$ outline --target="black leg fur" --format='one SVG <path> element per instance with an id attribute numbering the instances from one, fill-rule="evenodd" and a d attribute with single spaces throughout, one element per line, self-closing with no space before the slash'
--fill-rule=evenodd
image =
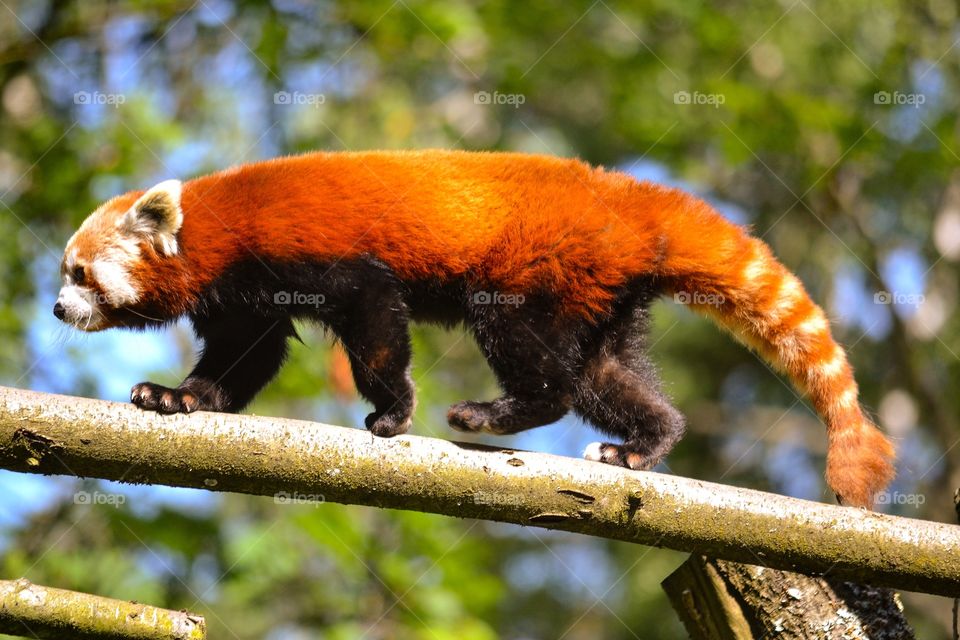
<path id="1" fill-rule="evenodd" d="M 195 331 L 204 344 L 202 354 L 194 370 L 177 388 L 172 389 L 146 381 L 134 386 L 131 392 L 131 401 L 141 408 L 166 413 L 188 413 L 198 410 L 233 412 L 240 411 L 276 374 L 287 354 L 287 339 L 295 334 L 290 319 L 283 317 L 272 318 L 244 313 L 236 310 L 211 317 L 199 316 L 192 317 Z"/>
<path id="2" fill-rule="evenodd" d="M 467 305 L 469 319 L 479 345 L 506 393 L 492 402 L 459 402 L 448 411 L 448 423 L 457 430 L 509 434 L 557 421 L 571 408 L 603 432 L 622 440 L 622 444 L 599 443 L 587 454 L 592 459 L 636 469 L 649 469 L 665 457 L 684 433 L 684 419 L 661 391 L 658 374 L 645 353 L 649 305 L 656 293 L 652 282 L 642 281 L 632 283 L 626 295 L 616 303 L 609 319 L 594 326 L 560 313 L 561 303 L 549 296 L 529 297 L 519 304 L 495 304 L 496 295 L 472 296 Z"/>
<path id="3" fill-rule="evenodd" d="M 491 402 L 464 401 L 455 404 L 448 410 L 448 422 L 454 428 L 462 431 L 485 432 L 503 435 L 515 433 L 554 422 L 564 416 L 572 405 L 574 386 L 574 364 L 579 356 L 579 331 L 558 321 L 556 300 L 529 296 L 521 302 L 508 297 L 509 303 L 496 302 L 499 297 L 481 292 L 469 295 L 467 306 L 469 318 L 479 345 L 504 390 L 504 395 Z"/>
<path id="4" fill-rule="evenodd" d="M 339 337 L 348 354 L 358 391 L 374 405 L 374 411 L 364 420 L 367 427 L 375 435 L 387 437 L 403 433 L 409 429 L 415 405 L 414 387 L 410 377 L 411 349 L 408 327 L 408 311 L 399 289 L 389 277 L 376 281 L 367 281 L 355 295 L 354 304 L 342 311 L 330 326 Z"/>
<path id="5" fill-rule="evenodd" d="M 316 320 L 331 328 L 347 349 L 358 391 L 375 406 L 365 423 L 375 435 L 390 436 L 407 431 L 416 401 L 409 373 L 411 354 L 408 326 L 411 317 L 447 325 L 466 320 L 505 393 L 491 402 L 462 401 L 449 408 L 448 421 L 457 430 L 509 434 L 554 422 L 572 409 L 623 444 L 599 444 L 590 452 L 593 459 L 635 468 L 650 468 L 669 452 L 683 432 L 683 418 L 660 391 L 657 373 L 644 354 L 648 304 L 656 294 L 651 282 L 632 283 L 607 320 L 596 325 L 564 313 L 564 302 L 553 295 L 527 293 L 525 299 L 472 290 L 466 282 L 400 282 L 388 267 L 372 258 L 326 264 L 307 262 L 265 263 L 256 259 L 238 264 L 205 293 L 191 318 L 205 349 L 194 371 L 175 390 L 145 382 L 132 389 L 132 401 L 142 408 L 168 413 L 199 410 L 240 411 L 277 372 L 287 353 L 287 339 L 294 335 L 292 317 Z"/>
<path id="6" fill-rule="evenodd" d="M 650 370 L 639 372 L 611 356 L 599 356 L 587 366 L 579 388 L 576 403 L 577 412 L 601 430 L 624 440 L 623 444 L 599 443 L 590 446 L 585 454 L 586 458 L 637 469 L 650 469 L 660 462 L 683 436 L 684 418 L 650 380 Z"/>
<path id="7" fill-rule="evenodd" d="M 659 463 L 670 451 L 684 434 L 685 420 L 661 391 L 659 378 L 654 366 L 646 356 L 646 341 L 649 297 L 642 291 L 640 295 L 626 299 L 620 304 L 614 318 L 604 330 L 599 349 L 586 363 L 578 383 L 574 405 L 577 412 L 602 431 L 623 440 L 623 444 L 595 443 L 585 452 L 586 458 L 636 469 L 649 469 Z"/>
<path id="8" fill-rule="evenodd" d="M 375 408 L 365 423 L 377 435 L 388 436 L 407 431 L 414 406 L 414 389 L 409 374 L 411 352 L 408 331 L 408 309 L 403 290 L 391 270 L 371 257 L 333 263 L 244 261 L 235 265 L 208 289 L 201 298 L 191 319 L 205 347 L 197 367 L 176 390 L 149 383 L 135 385 L 130 398 L 140 407 L 165 413 L 190 412 L 199 409 L 233 412 L 241 410 L 276 373 L 286 356 L 287 338 L 295 335 L 292 318 L 303 318 L 321 322 L 335 333 L 347 349 L 358 390 Z M 424 289 L 424 297 L 429 298 L 444 292 Z"/>

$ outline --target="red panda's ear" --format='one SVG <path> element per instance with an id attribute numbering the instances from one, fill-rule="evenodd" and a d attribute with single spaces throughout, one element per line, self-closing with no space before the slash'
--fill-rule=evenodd
<path id="1" fill-rule="evenodd" d="M 183 217 L 181 206 L 182 183 L 178 180 L 167 180 L 156 185 L 143 194 L 124 215 L 120 222 L 124 230 L 131 234 L 146 236 L 162 254 L 169 256 L 176 254 L 178 249 L 176 235 L 182 225 Z"/>

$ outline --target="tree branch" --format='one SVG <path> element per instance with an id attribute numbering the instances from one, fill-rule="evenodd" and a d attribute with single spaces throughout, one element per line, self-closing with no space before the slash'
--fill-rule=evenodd
<path id="1" fill-rule="evenodd" d="M 167 610 L 136 603 L 36 585 L 23 579 L 15 581 L 0 580 L 0 633 L 37 638 L 84 640 L 202 640 L 207 637 L 204 618 L 190 613 Z"/>
<path id="2" fill-rule="evenodd" d="M 711 557 L 812 574 L 824 573 L 847 580 L 950 596 L 960 595 L 960 527 L 883 515 L 650 472 L 638 472 L 582 460 L 411 436 L 380 439 L 365 431 L 278 418 L 204 413 L 166 416 L 141 411 L 130 405 L 0 388 L 0 468 L 42 474 L 67 474 L 136 483 L 160 484 L 272 496 L 278 501 L 319 500 L 402 509 L 536 526 L 699 553 Z"/>

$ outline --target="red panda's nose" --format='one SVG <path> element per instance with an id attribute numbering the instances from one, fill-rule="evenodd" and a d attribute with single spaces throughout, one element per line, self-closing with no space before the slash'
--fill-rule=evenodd
<path id="1" fill-rule="evenodd" d="M 61 320 L 65 319 L 65 308 L 60 302 L 56 302 L 53 309 L 53 313 L 55 317 Z"/>

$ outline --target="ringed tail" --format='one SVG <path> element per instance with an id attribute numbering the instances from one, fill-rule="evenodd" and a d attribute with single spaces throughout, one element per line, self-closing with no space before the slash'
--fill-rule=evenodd
<path id="1" fill-rule="evenodd" d="M 828 442 L 826 481 L 842 504 L 872 509 L 876 495 L 887 488 L 894 476 L 894 446 L 864 414 L 858 402 L 858 388 L 844 350 L 832 338 L 826 315 L 809 297 L 799 279 L 775 259 L 767 245 L 692 196 L 681 209 L 664 218 L 666 240 L 658 273 L 664 280 L 666 290 L 726 328 L 778 370 L 786 373 L 796 388 L 806 395 L 827 426 Z"/>

